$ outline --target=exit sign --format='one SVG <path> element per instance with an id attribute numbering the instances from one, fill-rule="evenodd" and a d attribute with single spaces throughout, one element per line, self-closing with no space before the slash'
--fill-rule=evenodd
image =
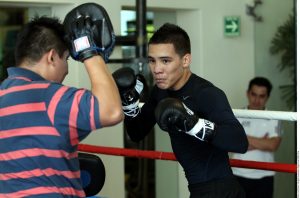
<path id="1" fill-rule="evenodd" d="M 239 36 L 240 34 L 240 17 L 236 16 L 228 16 L 224 17 L 224 35 L 227 36 Z"/>

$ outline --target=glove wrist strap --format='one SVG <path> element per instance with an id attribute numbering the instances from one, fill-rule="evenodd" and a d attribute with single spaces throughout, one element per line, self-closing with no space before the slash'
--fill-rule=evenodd
<path id="1" fill-rule="evenodd" d="M 136 81 L 135 90 L 139 93 L 137 94 L 141 94 L 142 90 L 143 90 L 144 86 L 142 82 L 140 80 L 136 79 Z"/>
<path id="2" fill-rule="evenodd" d="M 139 104 L 139 100 L 136 101 L 136 102 L 126 106 L 122 106 L 123 110 L 125 115 L 133 118 L 137 116 L 140 112 Z"/>
<path id="3" fill-rule="evenodd" d="M 215 127 L 214 123 L 204 119 L 199 119 L 195 126 L 190 130 L 186 132 L 188 134 L 194 136 L 202 141 L 207 141 L 209 135 L 213 133 L 210 132 L 213 131 Z"/>

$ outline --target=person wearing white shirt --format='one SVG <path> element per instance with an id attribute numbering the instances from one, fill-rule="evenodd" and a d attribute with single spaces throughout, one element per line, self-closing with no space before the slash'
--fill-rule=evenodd
<path id="1" fill-rule="evenodd" d="M 281 130 L 281 122 L 277 120 L 244 118 L 238 118 L 238 119 L 244 128 L 249 142 L 248 150 L 245 154 L 233 153 L 232 158 L 233 159 L 267 162 L 274 162 L 274 153 L 279 147 L 281 140 L 282 131 Z M 275 171 L 270 171 L 253 169 L 239 168 L 232 168 L 234 174 L 238 179 L 240 183 L 243 187 L 246 193 L 246 198 L 273 198 L 273 188 Z M 247 91 L 248 105 L 245 109 L 254 110 L 266 110 L 266 104 L 270 96 L 272 85 L 269 80 L 263 77 L 256 77 L 249 82 L 248 90 Z"/>

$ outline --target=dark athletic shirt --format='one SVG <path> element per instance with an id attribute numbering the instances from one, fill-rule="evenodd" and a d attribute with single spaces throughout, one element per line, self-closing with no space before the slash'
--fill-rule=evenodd
<path id="1" fill-rule="evenodd" d="M 212 142 L 204 142 L 194 137 L 184 133 L 169 133 L 170 138 L 173 151 L 178 161 L 183 168 L 189 184 L 196 184 L 202 182 L 206 182 L 228 177 L 233 177 L 232 171 L 229 162 L 228 152 L 235 152 L 242 153 L 246 152 L 248 145 L 246 134 L 242 126 L 234 115 L 224 92 L 208 81 L 194 74 L 192 74 L 188 81 L 180 90 L 174 91 L 160 89 L 156 86 L 153 87 L 149 100 L 143 106 L 139 115 L 133 119 L 125 117 L 125 125 L 128 135 L 133 141 L 137 142 L 143 139 L 151 130 L 156 123 L 154 112 L 156 106 L 161 99 L 168 97 L 177 98 L 184 102 L 186 106 L 201 118 L 206 119 L 215 123 L 217 127 L 217 132 Z"/>

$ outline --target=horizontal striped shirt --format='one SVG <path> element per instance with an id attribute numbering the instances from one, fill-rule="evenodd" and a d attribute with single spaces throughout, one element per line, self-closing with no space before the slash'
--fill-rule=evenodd
<path id="1" fill-rule="evenodd" d="M 0 90 L 0 197 L 30 197 L 34 198 L 41 197 L 85 197 L 81 184 L 77 148 L 80 141 L 87 137 L 90 132 L 101 127 L 99 116 L 99 105 L 97 100 L 89 90 L 73 88 L 61 84 L 48 81 L 32 71 L 21 68 L 17 68 L 13 67 L 8 69 L 8 78 L 1 83 Z"/>

